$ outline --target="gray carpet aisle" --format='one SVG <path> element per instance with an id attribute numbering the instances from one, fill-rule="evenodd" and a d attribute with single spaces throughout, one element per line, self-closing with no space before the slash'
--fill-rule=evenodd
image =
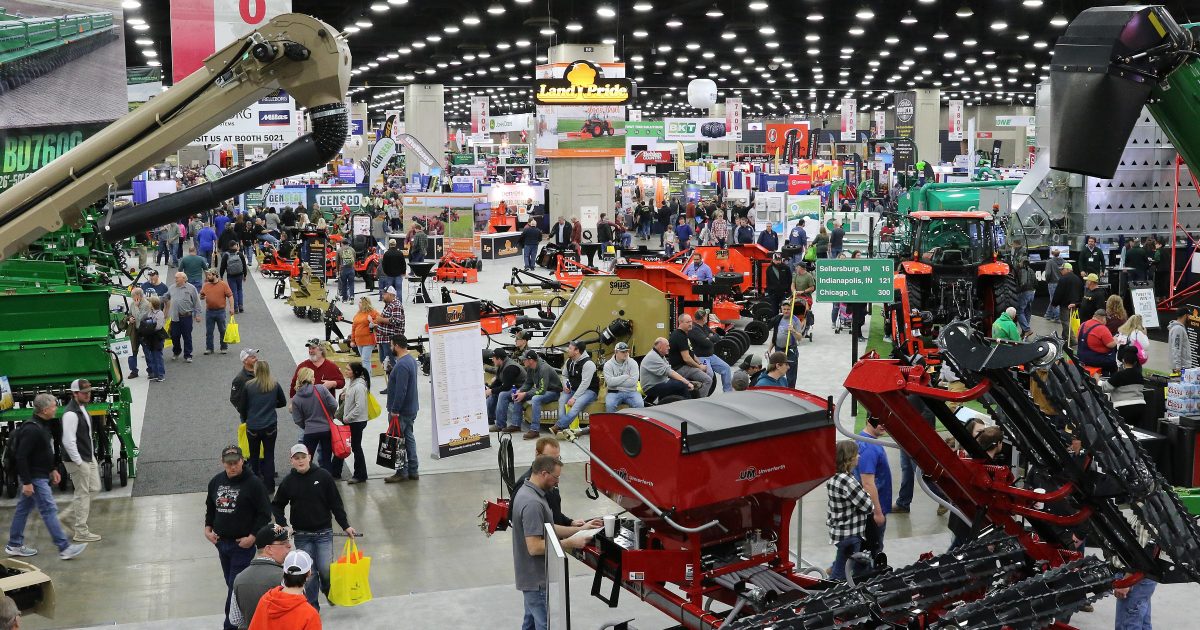
<path id="1" fill-rule="evenodd" d="M 244 312 L 236 315 L 242 343 L 230 346 L 229 354 L 204 355 L 205 334 L 203 320 L 193 330 L 194 363 L 171 361 L 171 348 L 164 351 L 166 382 L 151 384 L 146 406 L 137 476 L 133 490 L 134 497 L 206 491 L 209 480 L 221 470 L 220 451 L 223 446 L 236 442 L 238 421 L 237 412 L 228 401 L 230 384 L 241 368 L 238 353 L 244 346 L 260 349 L 260 357 L 270 362 L 273 374 L 287 390 L 295 365 L 255 283 L 248 280 L 244 283 Z M 279 409 L 280 424 L 276 447 L 276 467 L 282 476 L 288 471 L 287 449 L 298 440 L 299 433 L 287 409 Z M 214 349 L 219 349 L 219 342 L 214 341 Z M 256 265 L 251 272 L 259 273 Z"/>

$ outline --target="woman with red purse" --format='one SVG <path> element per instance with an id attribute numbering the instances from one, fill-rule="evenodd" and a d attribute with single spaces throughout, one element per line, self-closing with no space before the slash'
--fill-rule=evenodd
<path id="1" fill-rule="evenodd" d="M 323 384 L 314 384 L 315 374 L 310 368 L 302 368 L 297 371 L 296 380 L 296 392 L 292 399 L 291 408 L 293 420 L 303 431 L 302 440 L 308 451 L 314 455 L 320 467 L 333 473 L 332 458 L 335 454 L 332 439 L 332 431 L 336 429 L 345 429 L 349 434 L 349 427 L 335 425 L 329 410 L 336 409 L 337 401 Z"/>

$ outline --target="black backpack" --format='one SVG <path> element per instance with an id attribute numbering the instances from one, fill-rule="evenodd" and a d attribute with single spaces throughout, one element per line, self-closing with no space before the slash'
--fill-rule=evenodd
<path id="1" fill-rule="evenodd" d="M 144 339 L 152 339 L 157 333 L 157 322 L 152 313 L 142 318 L 139 322 L 137 328 L 137 334 Z"/>
<path id="2" fill-rule="evenodd" d="M 24 422 L 15 426 L 10 432 L 4 448 L 2 462 L 3 470 L 5 478 L 11 480 L 16 480 L 17 476 L 16 457 L 16 453 L 18 445 L 18 438 L 25 423 Z"/>

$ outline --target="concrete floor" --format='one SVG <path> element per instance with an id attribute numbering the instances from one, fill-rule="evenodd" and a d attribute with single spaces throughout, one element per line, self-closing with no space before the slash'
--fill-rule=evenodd
<path id="1" fill-rule="evenodd" d="M 395 628 L 399 619 L 436 619 L 419 627 L 474 628 L 516 627 L 520 623 L 521 599 L 512 587 L 511 540 L 505 532 L 488 539 L 480 532 L 478 515 L 485 499 L 497 496 L 500 487 L 494 449 L 435 461 L 425 457 L 430 442 L 427 412 L 422 411 L 416 432 L 423 458 L 420 482 L 387 486 L 375 478 L 365 485 L 340 486 L 352 524 L 364 535 L 360 545 L 372 559 L 372 590 L 376 601 L 353 609 L 322 609 L 327 628 Z M 68 564 L 47 553 L 32 560 L 54 578 L 59 604 L 54 620 L 32 615 L 22 620 L 26 628 L 108 627 L 181 629 L 218 627 L 225 590 L 215 552 L 202 536 L 203 495 L 196 493 L 130 497 L 128 490 L 106 494 L 94 504 L 90 525 L 106 538 Z M 801 348 L 804 364 L 811 367 L 801 372 L 799 387 L 820 395 L 837 394 L 850 365 L 849 336 L 830 334 L 828 306 L 818 305 L 816 339 Z M 943 550 L 949 542 L 945 518 L 936 516 L 934 503 L 918 491 L 911 514 L 891 517 L 887 545 L 894 565 L 912 563 L 922 552 Z M 666 616 L 625 594 L 616 612 L 588 596 L 589 570 L 572 560 L 573 619 L 576 628 L 600 628 L 603 622 L 635 618 L 638 629 L 658 629 L 675 625 Z M 834 557 L 825 526 L 826 500 L 823 487 L 812 492 L 801 504 L 799 552 L 816 566 L 826 566 Z M 257 278 L 246 291 L 260 291 L 287 347 L 269 350 L 301 359 L 304 339 L 319 335 L 321 326 L 293 317 L 288 306 L 269 297 L 272 282 Z M 610 501 L 586 499 L 582 452 L 568 446 L 563 453 L 567 463 L 562 480 L 564 512 L 577 518 L 617 511 Z M 1194 586 L 1159 587 L 1154 614 L 1161 627 L 1195 627 L 1187 598 L 1195 596 Z M 488 262 L 470 293 L 499 300 L 514 259 Z M 1096 629 L 1113 627 L 1112 598 L 1100 602 L 1095 613 L 1075 618 L 1078 628 Z M 30 519 L 29 543 L 48 551 L 53 548 L 39 520 Z M 411 304 L 407 309 L 409 336 L 423 329 L 426 309 Z M 532 443 L 514 441 L 518 469 L 532 460 Z M 134 381 L 135 399 L 144 400 L 145 381 Z M 429 389 L 422 378 L 422 406 L 428 408 Z M 0 520 L 11 517 L 11 507 L 0 507 Z M 378 431 L 368 429 L 371 454 Z M 891 455 L 894 477 L 899 475 L 898 457 Z M 374 478 L 386 473 L 370 464 Z M 177 376 L 186 368 L 169 366 Z M 225 382 L 198 386 L 226 387 Z M 214 456 L 212 474 L 220 469 Z"/>

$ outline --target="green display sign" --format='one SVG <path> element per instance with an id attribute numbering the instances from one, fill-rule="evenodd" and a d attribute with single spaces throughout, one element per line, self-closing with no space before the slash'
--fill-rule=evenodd
<path id="1" fill-rule="evenodd" d="M 685 171 L 673 171 L 668 174 L 668 193 L 671 195 L 683 195 L 685 187 L 688 181 L 688 173 Z"/>
<path id="2" fill-rule="evenodd" d="M 815 298 L 817 302 L 846 303 L 875 303 L 892 302 L 894 298 L 893 284 L 894 266 L 892 259 L 817 259 Z"/>
<path id="3" fill-rule="evenodd" d="M 469 153 L 455 153 L 451 155 L 451 165 L 472 165 L 475 163 L 475 159 L 473 155 Z"/>
<path id="4" fill-rule="evenodd" d="M 625 124 L 626 137 L 642 137 L 663 139 L 665 135 L 664 121 L 626 121 Z"/>
<path id="5" fill-rule="evenodd" d="M 0 192 L 6 190 L 63 154 L 74 148 L 93 135 L 103 129 L 106 123 L 93 124 L 69 125 L 34 129 L 0 129 Z"/>

